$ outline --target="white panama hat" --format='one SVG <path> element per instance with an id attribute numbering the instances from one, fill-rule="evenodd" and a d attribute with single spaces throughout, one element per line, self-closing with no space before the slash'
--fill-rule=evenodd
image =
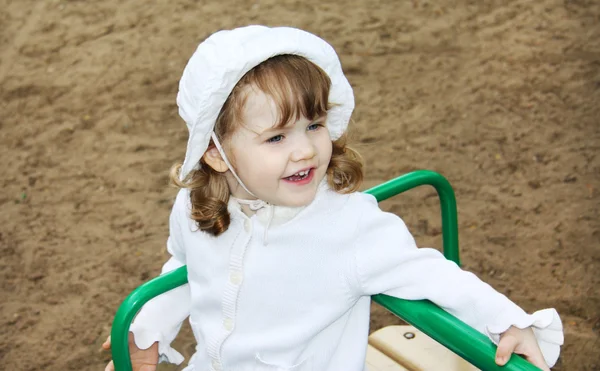
<path id="1" fill-rule="evenodd" d="M 303 30 L 286 27 L 272 28 L 254 25 L 235 29 L 220 31 L 212 35 L 199 45 L 186 66 L 179 84 L 177 99 L 179 114 L 187 124 L 189 135 L 185 159 L 180 174 L 181 181 L 192 171 L 199 168 L 199 161 L 207 149 L 220 110 L 235 86 L 248 71 L 264 61 L 277 55 L 290 54 L 302 56 L 319 66 L 331 79 L 329 102 L 336 104 L 328 111 L 327 125 L 331 139 L 336 140 L 346 131 L 354 106 L 354 98 L 353 91 L 343 72 L 340 61 L 333 47 L 322 39 Z"/>

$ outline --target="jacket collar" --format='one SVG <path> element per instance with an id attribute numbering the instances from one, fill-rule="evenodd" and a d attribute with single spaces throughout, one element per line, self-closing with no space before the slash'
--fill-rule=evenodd
<path id="1" fill-rule="evenodd" d="M 274 205 L 258 200 L 255 207 L 251 208 L 258 208 L 255 215 L 258 221 L 267 228 L 284 224 L 292 220 L 301 212 L 309 206 L 291 207 Z M 244 219 L 250 219 L 241 209 L 241 205 L 238 199 L 230 197 L 228 204 L 228 209 L 233 219 L 240 217 Z M 319 184 L 315 198 L 311 203 L 312 204 L 318 201 L 329 188 L 327 181 L 327 176 Z"/>

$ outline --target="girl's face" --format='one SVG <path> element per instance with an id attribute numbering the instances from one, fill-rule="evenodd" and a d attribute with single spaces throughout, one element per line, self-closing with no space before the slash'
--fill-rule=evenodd
<path id="1" fill-rule="evenodd" d="M 257 89 L 249 89 L 242 117 L 244 124 L 237 129 L 226 145 L 232 158 L 236 172 L 249 190 L 260 199 L 273 205 L 294 207 L 305 206 L 314 200 L 318 186 L 325 176 L 332 154 L 332 142 L 325 124 L 326 116 L 311 121 L 303 117 L 279 129 L 274 128 L 278 122 L 278 110 L 274 100 Z M 228 183 L 233 196 L 242 199 L 254 199 L 237 182 L 228 171 L 227 176 Z"/>

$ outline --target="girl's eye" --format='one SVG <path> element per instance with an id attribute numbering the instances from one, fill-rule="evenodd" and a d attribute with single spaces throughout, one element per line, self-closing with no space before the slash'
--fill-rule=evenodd
<path id="1" fill-rule="evenodd" d="M 307 127 L 307 130 L 312 131 L 318 130 L 319 128 L 323 127 L 323 124 L 319 123 L 313 123 Z"/>
<path id="2" fill-rule="evenodd" d="M 277 135 L 275 136 L 270 138 L 265 142 L 270 143 L 275 143 L 279 142 L 284 139 L 283 135 Z"/>

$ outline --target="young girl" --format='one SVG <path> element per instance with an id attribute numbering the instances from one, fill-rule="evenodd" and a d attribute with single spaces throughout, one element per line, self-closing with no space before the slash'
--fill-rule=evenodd
<path id="1" fill-rule="evenodd" d="M 434 249 L 418 248 L 400 217 L 380 210 L 373 196 L 357 192 L 363 176 L 359 155 L 345 145 L 344 136 L 354 105 L 353 93 L 333 48 L 318 37 L 298 29 L 253 26 L 215 33 L 200 45 L 184 70 L 177 98 L 180 116 L 184 119 L 190 132 L 185 161 L 172 172 L 172 179 L 180 188 L 170 216 L 170 235 L 166 246 L 173 257 L 163 266 L 163 273 L 187 264 L 189 284 L 159 296 L 143 307 L 129 331 L 134 369 L 154 370 L 159 359 L 179 364 L 184 358 L 169 346 L 188 316 L 197 342 L 196 352 L 191 358 L 187 371 L 230 370 L 363 371 L 365 366 L 371 295 L 381 293 L 411 300 L 429 299 L 498 343 L 497 364 L 505 364 L 512 352 L 520 353 L 545 371 L 556 362 L 563 339 L 561 321 L 553 308 L 530 315 L 469 272 L 465 272 Z"/>

